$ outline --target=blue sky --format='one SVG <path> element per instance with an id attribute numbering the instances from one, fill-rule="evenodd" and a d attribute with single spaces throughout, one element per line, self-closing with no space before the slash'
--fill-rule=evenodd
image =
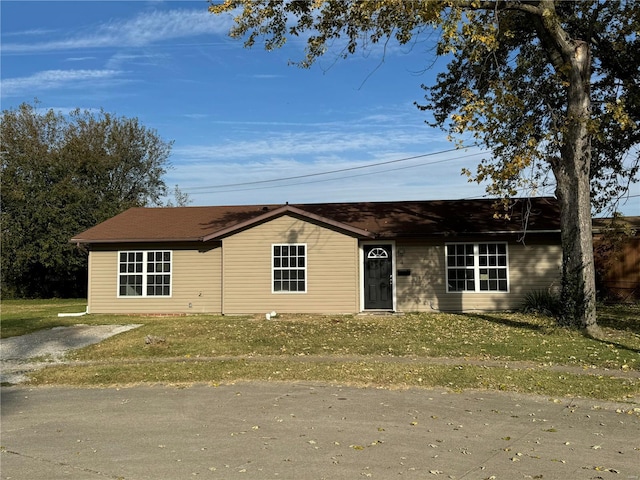
<path id="1" fill-rule="evenodd" d="M 170 188 L 177 184 L 191 199 L 191 205 L 213 205 L 476 198 L 484 195 L 484 185 L 471 184 L 460 174 L 462 167 L 474 168 L 485 154 L 476 148 L 454 151 L 444 132 L 426 125 L 427 116 L 413 105 L 425 97 L 420 85 L 430 83 L 445 63 L 436 63 L 429 42 L 404 47 L 390 46 L 384 54 L 380 49 L 339 60 L 330 52 L 309 70 L 287 65 L 289 60 L 303 59 L 303 41 L 292 41 L 283 49 L 267 53 L 258 45 L 251 49 L 226 36 L 232 20 L 208 14 L 206 1 L 6 1 L 1 1 L 1 96 L 2 110 L 39 99 L 42 108 L 66 111 L 76 108 L 106 111 L 119 116 L 137 117 L 144 126 L 155 129 L 164 140 L 174 140 L 170 170 L 165 179 Z M 635 196 L 620 208 L 625 214 L 640 213 L 640 197 Z M 538 194 L 554 194 L 552 188 Z"/>

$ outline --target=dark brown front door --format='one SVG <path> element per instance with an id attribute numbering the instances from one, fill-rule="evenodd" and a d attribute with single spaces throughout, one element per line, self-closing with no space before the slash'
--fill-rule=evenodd
<path id="1" fill-rule="evenodd" d="M 364 273 L 365 309 L 372 309 L 393 310 L 393 282 L 392 259 L 392 250 L 390 245 L 365 245 L 364 250 Z"/>

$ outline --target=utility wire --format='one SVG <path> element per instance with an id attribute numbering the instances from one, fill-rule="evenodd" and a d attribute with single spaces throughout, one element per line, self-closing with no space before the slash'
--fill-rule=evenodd
<path id="1" fill-rule="evenodd" d="M 212 191 L 202 191 L 189 193 L 192 195 L 199 194 L 228 193 L 234 193 L 248 191 L 260 190 L 278 188 L 326 182 L 379 174 L 384 173 L 431 165 L 474 156 L 484 153 L 483 151 L 470 154 L 454 158 L 456 159 L 449 158 L 420 164 L 389 169 L 373 172 L 350 175 L 337 178 L 332 178 L 291 183 L 256 187 L 252 187 L 240 189 Z M 311 174 L 302 176 L 288 177 L 292 179 L 298 179 L 304 177 L 314 176 L 322 174 Z M 250 185 L 256 183 L 265 183 L 264 182 L 248 182 L 244 184 L 234 184 L 237 185 Z M 343 171 L 352 170 L 356 168 L 366 168 L 366 166 L 339 170 L 339 172 Z M 377 165 L 386 164 L 391 162 L 385 162 Z M 425 155 L 411 158 L 425 157 Z M 327 172 L 323 174 L 334 173 L 332 172 Z M 277 181 L 284 181 L 284 178 Z M 271 180 L 272 183 L 277 180 Z"/>
<path id="2" fill-rule="evenodd" d="M 279 182 L 332 174 L 362 169 L 408 161 L 456 151 L 461 150 L 458 148 L 453 148 L 451 149 L 445 150 L 398 159 L 382 162 L 359 166 L 346 168 L 323 172 L 314 173 L 274 179 L 246 182 L 196 187 L 184 188 L 183 191 L 188 192 L 192 192 L 198 190 L 205 190 L 243 186 Z M 455 159 L 448 159 L 445 161 L 453 160 Z"/>

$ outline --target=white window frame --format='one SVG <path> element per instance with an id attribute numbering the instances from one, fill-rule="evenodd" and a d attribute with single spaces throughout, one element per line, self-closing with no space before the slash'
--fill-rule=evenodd
<path id="1" fill-rule="evenodd" d="M 507 242 L 484 242 L 458 242 L 446 243 L 444 252 L 445 260 L 446 282 L 446 289 L 447 293 L 478 293 L 485 294 L 510 293 L 509 266 L 509 251 Z M 480 245 L 504 245 L 505 249 L 504 258 L 505 256 L 505 265 L 480 265 Z M 473 246 L 473 265 L 467 266 L 448 266 L 448 248 L 451 246 L 461 246 Z M 455 290 L 450 288 L 449 274 L 451 270 L 462 270 L 460 269 L 473 270 L 473 274 L 474 290 L 467 289 Z M 505 271 L 507 276 L 503 279 L 498 279 L 498 282 L 502 280 L 506 281 L 506 290 L 497 289 L 493 290 L 489 289 L 481 290 L 481 281 L 487 281 L 491 279 L 481 277 L 480 271 L 486 269 L 496 269 Z"/>
<path id="2" fill-rule="evenodd" d="M 273 294 L 306 294 L 308 290 L 308 276 L 307 272 L 308 262 L 308 248 L 306 243 L 275 243 L 271 245 L 271 289 Z M 276 247 L 287 247 L 289 248 L 294 247 L 298 250 L 298 247 L 304 247 L 304 266 L 301 267 L 297 265 L 294 268 L 289 265 L 285 267 L 281 265 L 277 266 L 275 250 Z M 304 290 L 276 290 L 275 285 L 275 281 L 283 281 L 283 278 L 276 279 L 276 271 L 282 272 L 286 271 L 290 273 L 291 271 L 304 272 Z M 279 259 L 285 258 L 281 253 Z M 291 255 L 287 255 L 287 259 L 291 259 Z M 296 253 L 296 258 L 299 258 Z"/>
<path id="3" fill-rule="evenodd" d="M 117 297 L 130 299 L 141 298 L 168 298 L 172 297 L 173 279 L 173 251 L 169 250 L 124 250 L 117 252 Z M 157 295 L 153 294 L 148 294 L 147 290 L 149 277 L 151 275 L 157 275 L 157 272 L 148 271 L 150 263 L 170 264 L 168 273 L 163 270 L 160 275 L 169 275 L 169 293 Z M 141 295 L 133 294 L 121 294 L 121 286 L 120 281 L 121 277 L 128 275 L 142 275 L 142 281 L 141 285 L 142 289 Z M 121 272 L 121 258 L 122 254 L 127 255 L 126 263 L 132 263 L 128 261 L 129 254 L 141 254 L 142 258 L 140 271 L 130 272 Z M 169 253 L 169 261 L 163 260 L 159 262 L 150 262 L 147 255 L 151 253 L 155 255 Z M 134 265 L 141 262 L 133 261 Z"/>

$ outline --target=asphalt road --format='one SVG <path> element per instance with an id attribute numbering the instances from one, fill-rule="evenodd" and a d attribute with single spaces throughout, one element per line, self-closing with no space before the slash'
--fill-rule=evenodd
<path id="1" fill-rule="evenodd" d="M 459 393 L 425 389 L 394 390 L 294 383 L 242 383 L 220 386 L 198 385 L 188 388 L 165 386 L 137 386 L 128 388 L 86 389 L 13 386 L 1 388 L 1 440 L 0 471 L 2 479 L 140 480 L 153 479 L 356 479 L 360 478 L 459 479 L 540 479 L 547 480 L 640 479 L 640 412 L 629 405 L 581 399 L 554 399 L 497 392 L 474 391 Z"/>

